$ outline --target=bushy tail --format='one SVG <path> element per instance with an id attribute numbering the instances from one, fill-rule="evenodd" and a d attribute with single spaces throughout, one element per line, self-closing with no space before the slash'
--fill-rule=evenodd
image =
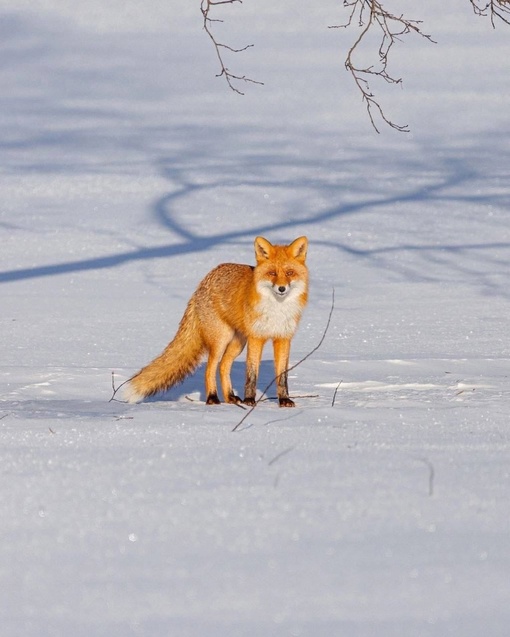
<path id="1" fill-rule="evenodd" d="M 206 350 L 199 326 L 195 308 L 195 301 L 193 296 L 187 307 L 174 338 L 160 355 L 131 378 L 126 384 L 125 397 L 130 402 L 137 402 L 180 383 L 198 367 Z"/>

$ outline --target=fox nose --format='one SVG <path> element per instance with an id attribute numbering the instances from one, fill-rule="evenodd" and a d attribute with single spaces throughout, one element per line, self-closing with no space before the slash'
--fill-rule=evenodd
<path id="1" fill-rule="evenodd" d="M 279 286 L 278 289 L 279 292 L 283 294 L 286 290 L 286 286 Z"/>

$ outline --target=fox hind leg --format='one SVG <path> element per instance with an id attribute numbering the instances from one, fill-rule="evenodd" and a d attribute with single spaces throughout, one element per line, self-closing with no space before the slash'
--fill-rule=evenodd
<path id="1" fill-rule="evenodd" d="M 231 380 L 231 369 L 234 361 L 242 351 L 246 343 L 246 339 L 238 333 L 235 333 L 232 339 L 228 345 L 224 353 L 219 366 L 221 386 L 225 402 L 232 403 L 240 403 L 242 402 L 241 398 L 234 393 Z"/>
<path id="2" fill-rule="evenodd" d="M 231 382 L 230 374 L 233 362 L 243 349 L 246 342 L 246 339 L 226 324 L 222 323 L 216 327 L 215 333 L 210 335 L 208 341 L 208 345 L 209 355 L 206 367 L 205 375 L 206 397 L 206 404 L 220 404 L 218 393 L 216 379 L 218 368 L 219 366 L 220 380 L 225 402 L 236 403 L 241 402 L 240 398 L 234 394 Z"/>
<path id="3" fill-rule="evenodd" d="M 205 373 L 206 404 L 211 405 L 216 404 L 220 404 L 220 400 L 218 396 L 217 383 L 216 379 L 218 367 L 229 344 L 232 339 L 232 331 L 228 329 L 223 330 L 219 329 L 214 336 L 209 337 L 208 347 L 209 353 Z"/>

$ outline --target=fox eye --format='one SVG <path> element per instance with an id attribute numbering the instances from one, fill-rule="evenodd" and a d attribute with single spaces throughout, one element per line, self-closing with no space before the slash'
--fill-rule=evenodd
<path id="1" fill-rule="evenodd" d="M 277 275 L 276 271 L 272 270 L 268 272 L 268 276 L 272 277 L 276 277 Z"/>
<path id="2" fill-rule="evenodd" d="M 287 269 L 286 275 L 287 277 L 291 277 L 294 276 L 295 272 L 294 270 L 290 269 L 288 271 Z"/>

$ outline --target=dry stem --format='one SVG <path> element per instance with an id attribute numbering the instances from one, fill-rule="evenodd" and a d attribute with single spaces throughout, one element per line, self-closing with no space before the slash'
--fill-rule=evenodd
<path id="1" fill-rule="evenodd" d="M 491 23 L 494 29 L 496 25 L 496 19 L 498 19 L 510 26 L 510 0 L 491 0 L 488 2 L 481 2 L 478 0 L 469 0 L 473 8 L 474 13 L 479 16 L 485 17 L 490 16 Z"/>
<path id="2" fill-rule="evenodd" d="M 212 43 L 221 69 L 216 77 L 224 77 L 231 90 L 240 95 L 245 95 L 236 85 L 237 82 L 243 82 L 263 85 L 263 83 L 252 79 L 246 76 L 242 76 L 232 73 L 226 65 L 223 56 L 223 50 L 238 53 L 253 47 L 251 44 L 237 49 L 220 42 L 216 37 L 211 28 L 213 23 L 218 22 L 222 22 L 222 20 L 214 19 L 210 18 L 209 15 L 211 8 L 219 5 L 233 4 L 237 2 L 242 4 L 242 0 L 201 0 L 201 10 L 203 17 L 203 27 Z"/>
<path id="3" fill-rule="evenodd" d="M 389 55 L 395 43 L 410 34 L 416 34 L 434 43 L 432 37 L 421 30 L 422 21 L 410 19 L 401 14 L 395 14 L 383 7 L 383 0 L 343 0 L 343 5 L 348 11 L 348 20 L 343 24 L 328 28 L 353 28 L 357 26 L 360 30 L 357 38 L 348 51 L 345 61 L 345 67 L 352 77 L 366 107 L 370 121 L 375 131 L 379 132 L 376 120 L 380 119 L 392 128 L 401 132 L 409 132 L 408 124 L 398 124 L 388 117 L 370 86 L 372 80 L 381 79 L 390 84 L 399 85 L 403 80 L 391 74 L 388 69 Z M 241 95 L 244 93 L 236 86 L 239 82 L 263 84 L 246 76 L 233 74 L 226 65 L 223 54 L 226 51 L 236 53 L 244 51 L 254 45 L 249 45 L 236 49 L 219 41 L 212 29 L 212 25 L 223 21 L 210 17 L 211 8 L 221 5 L 240 3 L 244 0 L 200 0 L 203 19 L 203 26 L 213 45 L 220 67 L 219 77 L 224 77 L 231 90 Z M 485 17 L 489 16 L 494 29 L 498 19 L 510 26 L 510 0 L 469 0 L 476 15 Z M 370 34 L 376 34 L 380 39 L 375 64 L 363 65 L 357 61 L 361 46 L 367 42 Z"/>
<path id="4" fill-rule="evenodd" d="M 400 125 L 388 118 L 370 87 L 369 80 L 380 78 L 390 84 L 401 84 L 402 80 L 391 75 L 388 70 L 389 54 L 395 43 L 405 36 L 414 33 L 434 43 L 431 36 L 421 32 L 421 21 L 406 18 L 403 14 L 396 15 L 385 9 L 379 0 L 344 0 L 344 7 L 349 8 L 350 12 L 347 22 L 330 28 L 347 28 L 357 23 L 361 30 L 356 40 L 348 51 L 345 61 L 345 67 L 350 73 L 365 103 L 370 121 L 375 131 L 379 132 L 376 122 L 376 113 L 390 127 L 401 132 L 409 132 L 408 125 Z M 359 48 L 372 31 L 378 32 L 380 37 L 380 44 L 378 50 L 378 65 L 361 66 L 354 60 Z"/>

